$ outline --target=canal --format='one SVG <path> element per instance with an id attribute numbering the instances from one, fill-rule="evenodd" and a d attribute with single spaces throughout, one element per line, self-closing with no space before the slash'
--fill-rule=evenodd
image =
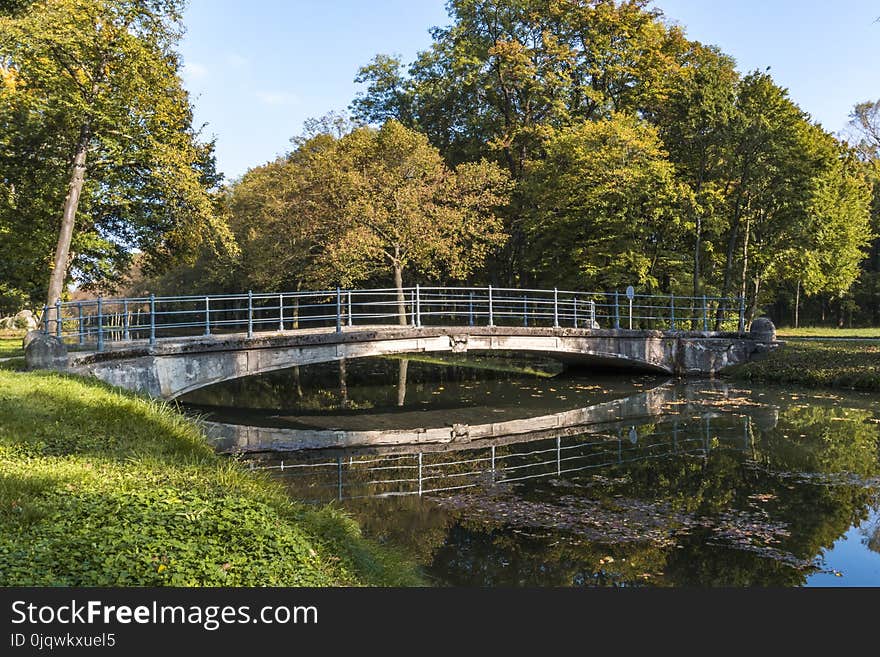
<path id="1" fill-rule="evenodd" d="M 566 371 L 551 360 L 470 356 L 426 359 L 362 359 L 340 364 L 294 368 L 223 383 L 191 393 L 181 400 L 190 411 L 203 417 L 219 448 L 282 480 L 296 500 L 343 505 L 359 522 L 365 534 L 416 559 L 429 579 L 440 585 L 479 586 L 880 586 L 880 406 L 876 395 L 856 392 L 749 386 L 723 381 L 675 381 L 646 375 Z"/>

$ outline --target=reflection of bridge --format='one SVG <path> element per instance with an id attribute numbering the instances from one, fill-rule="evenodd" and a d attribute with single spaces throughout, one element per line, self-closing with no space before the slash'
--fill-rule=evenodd
<path id="1" fill-rule="evenodd" d="M 350 448 L 355 447 L 388 448 L 418 445 L 426 449 L 441 447 L 445 449 L 467 448 L 474 441 L 497 444 L 529 441 L 544 438 L 613 429 L 617 426 L 660 416 L 665 405 L 678 399 L 678 389 L 670 385 L 663 385 L 641 393 L 585 407 L 532 417 L 478 424 L 455 423 L 454 411 L 449 412 L 451 422 L 439 427 L 418 427 L 371 430 L 310 429 L 255 426 L 205 421 L 207 431 L 216 447 L 222 451 L 235 452 L 264 451 L 292 451 L 306 449 Z"/>
<path id="2" fill-rule="evenodd" d="M 96 377 L 114 385 L 169 399 L 211 384 L 288 367 L 370 356 L 427 352 L 515 352 L 547 355 L 568 363 L 607 368 L 625 368 L 671 374 L 713 374 L 728 365 L 745 361 L 773 346 L 773 333 L 744 332 L 742 304 L 731 299 L 636 295 L 631 299 L 603 293 L 485 288 L 417 288 L 403 290 L 343 290 L 272 295 L 237 295 L 136 299 L 60 304 L 43 312 L 43 337 L 34 340 L 25 352 L 30 368 L 53 368 Z M 717 329 L 728 328 L 730 332 L 708 331 L 710 323 Z"/>
<path id="3" fill-rule="evenodd" d="M 728 416 L 713 428 L 711 415 L 692 421 L 666 420 L 662 427 L 640 432 L 637 426 L 602 434 L 591 434 L 588 441 L 582 437 L 544 439 L 522 444 L 471 446 L 464 452 L 443 453 L 419 451 L 405 454 L 367 455 L 329 455 L 325 452 L 310 458 L 301 454 L 269 465 L 251 462 L 252 469 L 267 470 L 283 477 L 299 498 L 319 502 L 334 498 L 339 500 L 378 497 L 434 494 L 483 486 L 507 484 L 586 472 L 614 466 L 685 455 L 706 457 L 715 448 L 747 450 L 751 447 L 751 428 L 749 416 Z"/>
<path id="4" fill-rule="evenodd" d="M 607 433 L 649 423 L 660 422 L 666 414 L 695 410 L 703 417 L 709 418 L 702 406 L 708 399 L 723 404 L 714 412 L 720 415 L 731 415 L 723 403 L 731 400 L 730 389 L 723 383 L 708 381 L 682 387 L 670 383 L 622 398 L 555 413 L 504 421 L 473 424 L 455 423 L 454 411 L 449 412 L 449 423 L 439 427 L 419 427 L 367 430 L 315 429 L 255 426 L 205 421 L 206 430 L 216 448 L 225 452 L 281 452 L 336 449 L 391 453 L 418 450 L 425 452 L 461 450 L 490 445 L 500 446 L 546 439 L 555 439 L 588 434 Z M 746 413 L 754 418 L 759 425 L 775 424 L 775 416 L 768 419 L 766 406 L 746 406 Z"/>

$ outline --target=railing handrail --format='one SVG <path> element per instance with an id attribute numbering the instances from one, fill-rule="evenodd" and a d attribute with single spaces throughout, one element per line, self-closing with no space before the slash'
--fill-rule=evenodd
<path id="1" fill-rule="evenodd" d="M 739 297 L 636 293 L 628 296 L 617 291 L 602 291 L 482 286 L 412 286 L 400 288 L 342 288 L 277 292 L 255 292 L 162 296 L 117 297 L 61 302 L 43 308 L 39 323 L 45 333 L 53 332 L 59 339 L 76 338 L 80 345 L 94 341 L 99 352 L 108 343 L 147 339 L 151 345 L 172 331 L 175 337 L 212 334 L 214 330 L 238 327 L 250 337 L 256 331 L 303 329 L 303 324 L 335 326 L 337 332 L 358 322 L 406 324 L 421 328 L 424 322 L 447 321 L 449 326 L 485 322 L 489 326 L 521 321 L 523 326 L 549 325 L 553 327 L 600 328 L 602 322 L 612 329 L 628 328 L 677 329 L 690 325 L 691 330 L 709 331 L 710 323 L 717 330 L 736 319 L 737 332 L 744 333 L 745 301 Z"/>
<path id="2" fill-rule="evenodd" d="M 577 295 L 585 297 L 598 296 L 613 297 L 616 291 L 600 291 L 535 288 L 508 288 L 491 286 L 493 293 L 508 292 L 548 294 L 552 295 L 555 291 L 560 294 Z M 158 296 L 152 297 L 156 302 L 169 302 L 202 300 L 206 299 L 217 300 L 248 299 L 248 291 L 240 293 L 219 293 L 207 294 Z M 717 295 L 691 296 L 672 294 L 657 294 L 635 293 L 634 298 L 669 300 L 673 295 L 676 300 L 697 301 L 718 301 L 739 302 L 740 296 L 723 296 Z M 150 303 L 151 297 L 101 297 L 61 302 L 63 308 L 75 307 L 79 304 L 96 306 L 99 298 L 106 304 L 127 303 Z M 337 288 L 326 290 L 252 292 L 253 299 L 264 298 L 276 298 L 282 295 L 286 298 L 292 298 L 312 296 L 330 296 L 336 294 Z M 488 291 L 489 286 L 409 286 L 401 288 L 404 293 L 414 291 L 418 288 L 422 292 L 443 290 Z M 341 293 L 396 293 L 398 288 L 338 288 Z M 627 299 L 622 295 L 622 301 Z"/>

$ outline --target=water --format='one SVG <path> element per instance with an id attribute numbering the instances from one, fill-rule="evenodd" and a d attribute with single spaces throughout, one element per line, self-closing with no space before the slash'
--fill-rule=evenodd
<path id="1" fill-rule="evenodd" d="M 246 452 L 254 467 L 269 468 L 297 499 L 341 504 L 357 518 L 367 535 L 407 553 L 437 584 L 473 586 L 694 586 L 880 586 L 880 410 L 876 394 L 751 386 L 712 381 L 680 383 L 646 376 L 564 372 L 551 362 L 483 358 L 454 364 L 378 359 L 347 362 L 342 371 L 326 366 L 288 370 L 217 385 L 192 394 L 183 400 L 213 423 L 220 449 Z M 278 451 L 290 446 L 312 447 L 294 452 Z"/>

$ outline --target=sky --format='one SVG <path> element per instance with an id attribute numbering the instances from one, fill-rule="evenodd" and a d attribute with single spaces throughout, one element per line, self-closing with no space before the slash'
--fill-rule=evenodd
<path id="1" fill-rule="evenodd" d="M 289 150 L 289 139 L 302 131 L 303 120 L 346 109 L 360 87 L 353 82 L 358 69 L 378 53 L 398 54 L 407 62 L 431 43 L 429 28 L 449 23 L 444 0 L 191 0 L 184 19 L 188 31 L 181 45 L 184 82 L 192 97 L 197 125 L 204 125 L 203 136 L 216 138 L 218 168 L 231 180 Z M 689 38 L 717 46 L 736 59 L 741 72 L 768 68 L 778 84 L 789 89 L 792 99 L 832 133 L 844 130 L 853 104 L 880 96 L 880 0 L 653 0 L 669 20 L 684 27 Z"/>

